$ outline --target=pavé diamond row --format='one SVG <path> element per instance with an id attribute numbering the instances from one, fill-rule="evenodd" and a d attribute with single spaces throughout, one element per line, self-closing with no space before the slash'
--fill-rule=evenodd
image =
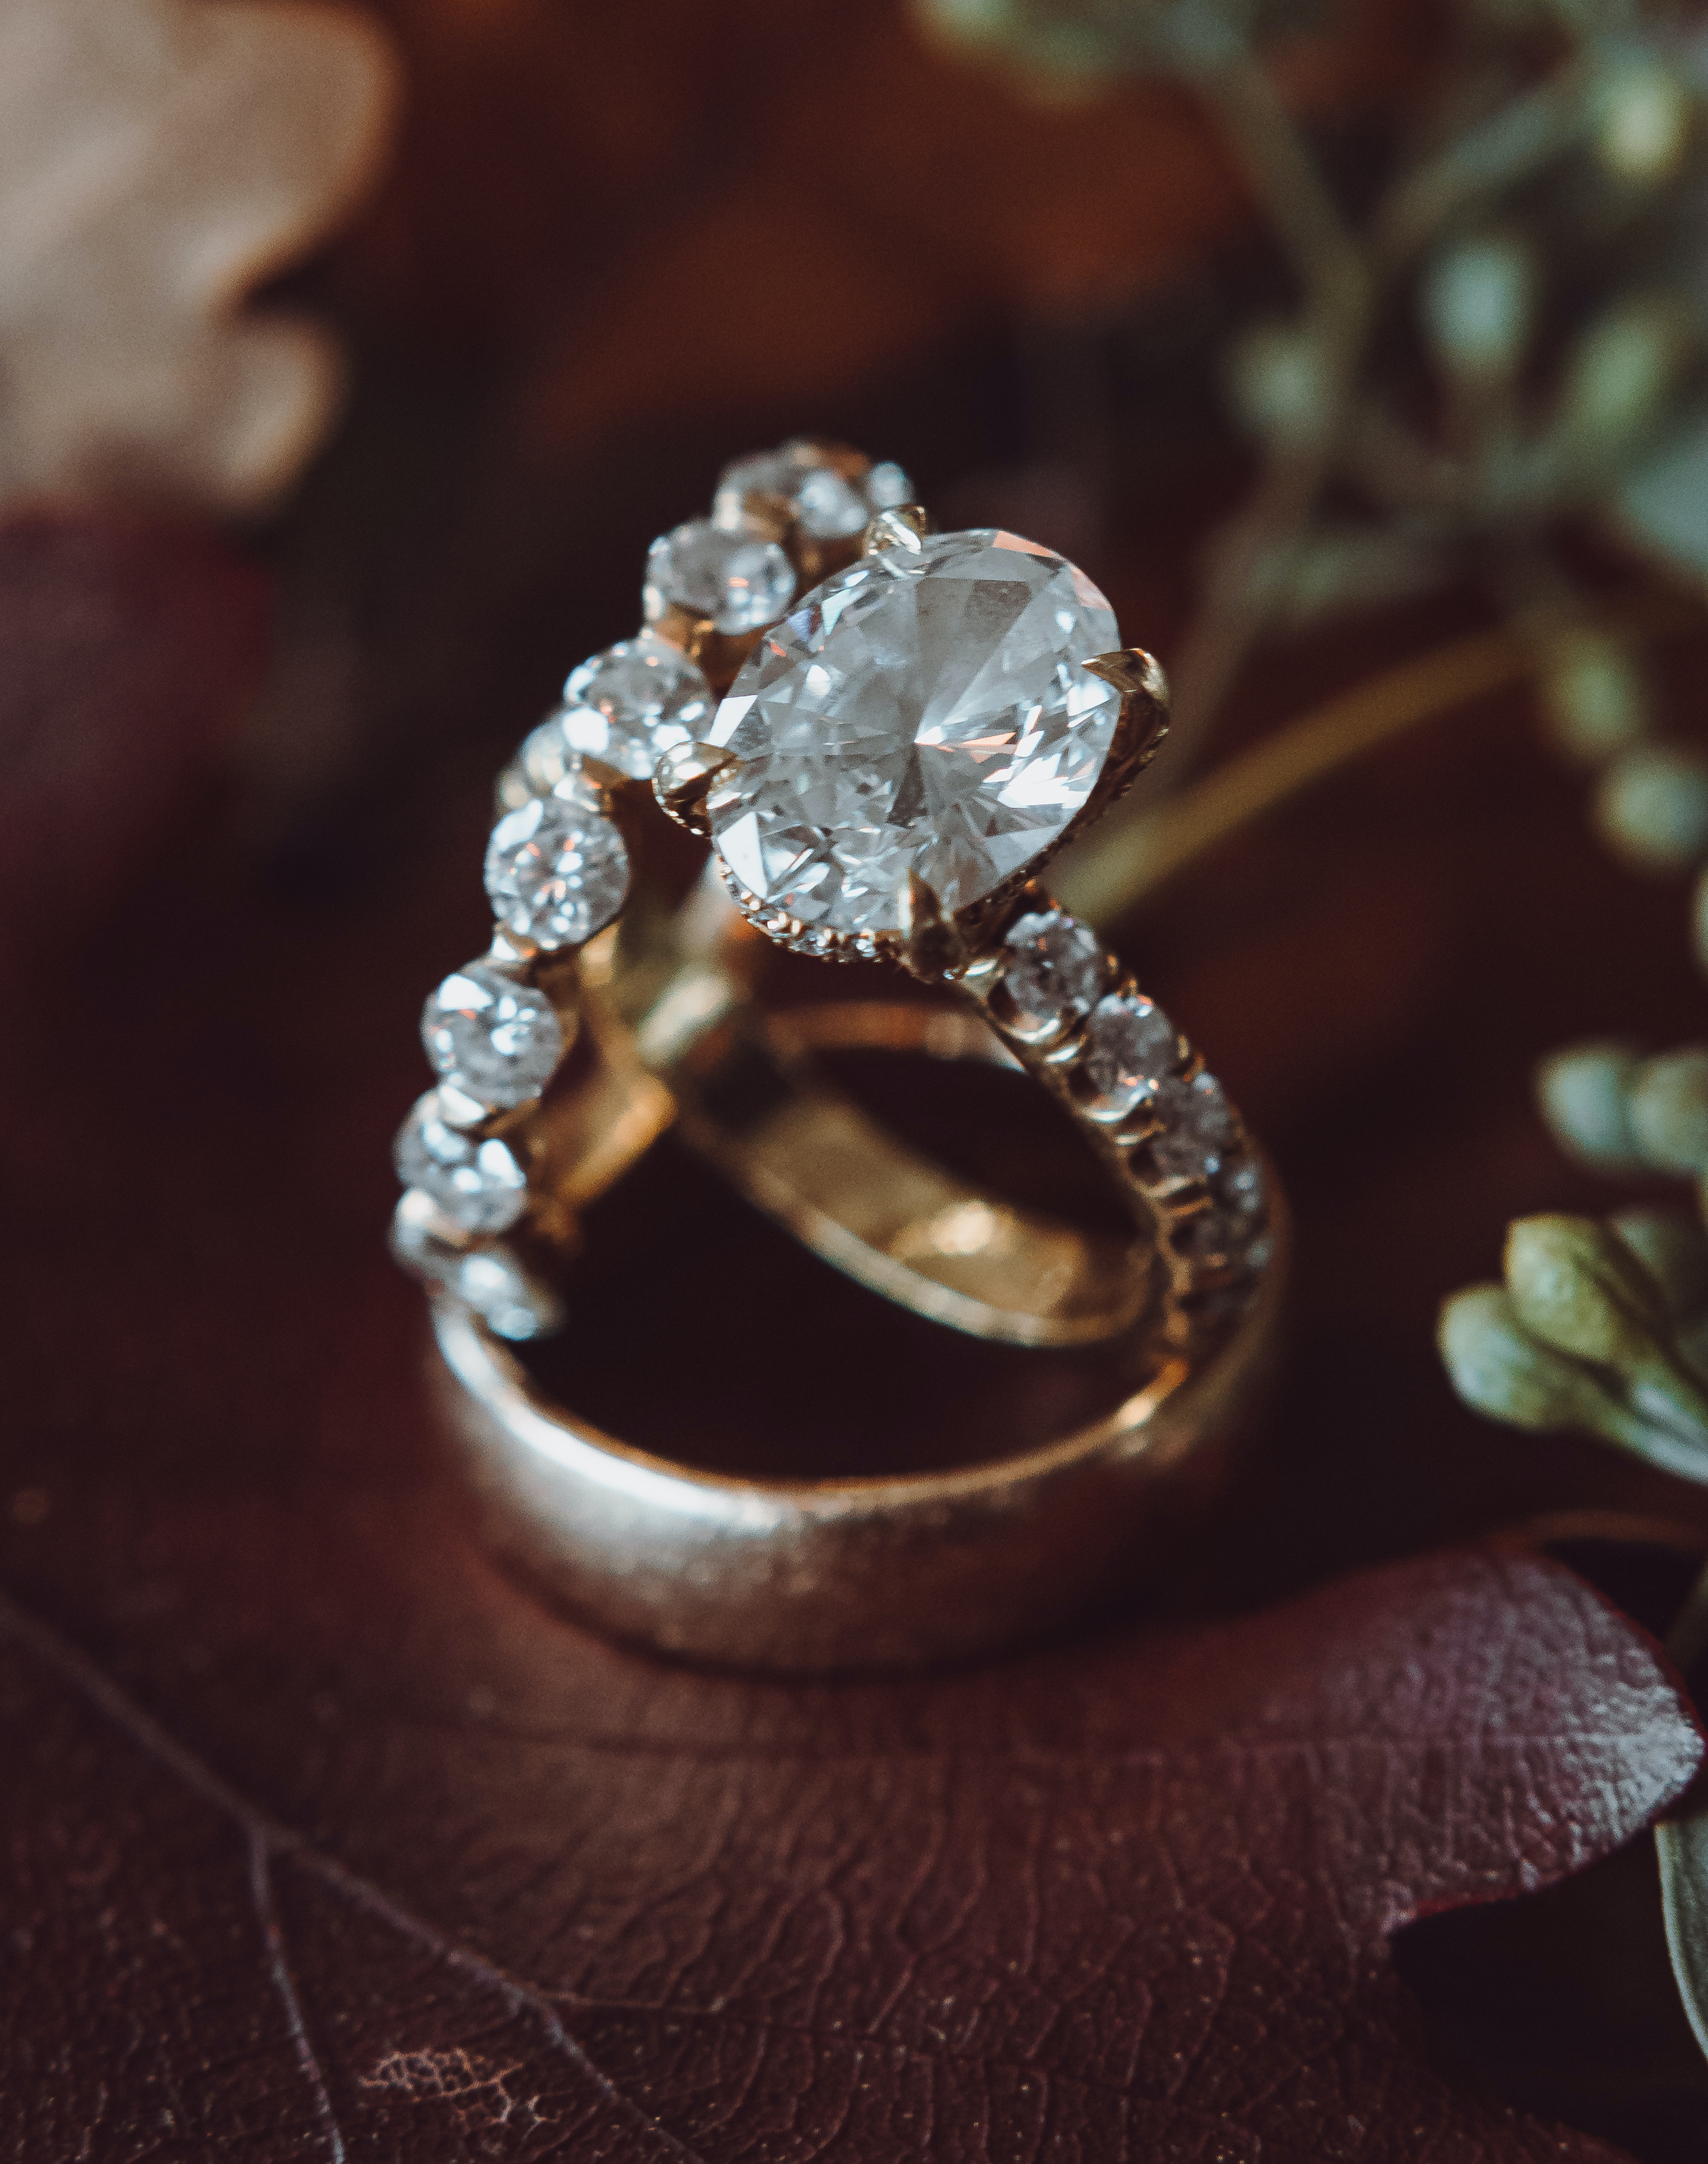
<path id="1" fill-rule="evenodd" d="M 1262 1168 L 1222 1086 L 1163 1012 L 1105 951 L 1094 932 L 1041 896 L 1012 923 L 996 956 L 967 971 L 963 980 L 996 1031 L 1071 1111 L 1080 1116 L 1139 1190 L 1155 1218 L 1173 1294 L 1184 1300 L 1235 1291 L 1260 1274 L 1269 1258 Z"/>

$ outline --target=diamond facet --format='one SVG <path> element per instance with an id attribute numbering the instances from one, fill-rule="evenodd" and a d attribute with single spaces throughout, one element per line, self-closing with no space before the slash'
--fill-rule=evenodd
<path id="1" fill-rule="evenodd" d="M 408 1186 L 423 1190 L 454 1223 L 470 1232 L 494 1232 L 504 1231 L 523 1214 L 527 1200 L 525 1172 L 508 1146 L 498 1138 L 472 1136 L 447 1124 L 440 1115 L 436 1092 L 428 1092 L 417 1103 L 397 1134 L 393 1158 L 399 1178 Z"/>
<path id="2" fill-rule="evenodd" d="M 560 712 L 553 718 L 569 753 L 598 759 L 637 780 L 649 779 L 663 750 L 702 737 L 715 701 L 702 670 L 679 649 L 649 631 L 633 638 L 618 643 L 581 664 L 566 679 Z"/>
<path id="3" fill-rule="evenodd" d="M 928 883 L 949 912 L 978 901 L 1056 843 L 1091 795 L 1120 719 L 1120 694 L 1080 664 L 1117 643 L 1114 616 L 1102 594 L 1072 565 L 1035 544 L 992 528 L 930 538 L 921 550 L 887 549 L 828 579 L 749 654 L 707 734 L 743 764 L 707 800 L 716 849 L 741 888 L 812 928 L 896 937 L 899 897 L 910 869 Z"/>
<path id="4" fill-rule="evenodd" d="M 1096 1005 L 1107 968 L 1101 943 L 1090 927 L 1061 911 L 1031 911 L 1015 921 L 1003 943 L 1012 958 L 1001 976 L 1002 1025 L 1023 1041 L 1043 1039 L 1075 1022 Z"/>
<path id="5" fill-rule="evenodd" d="M 672 603 L 712 619 L 718 631 L 733 635 L 760 628 L 777 618 L 795 595 L 796 575 L 784 550 L 773 541 L 747 529 L 726 530 L 706 520 L 688 521 L 654 541 L 649 553 L 643 600 L 646 620 L 655 622 Z"/>
<path id="6" fill-rule="evenodd" d="M 1116 1122 L 1126 1117 L 1143 1100 L 1154 1096 L 1179 1054 L 1179 1039 L 1167 1016 L 1148 1000 L 1138 993 L 1113 994 L 1097 1002 L 1086 1029 L 1086 1047 L 1080 1069 L 1083 1088 L 1081 1102 L 1089 1116 L 1101 1121 Z"/>
<path id="7" fill-rule="evenodd" d="M 544 1089 L 565 1048 L 562 1027 L 553 1005 L 541 992 L 519 983 L 489 962 L 477 961 L 446 978 L 426 1002 L 422 1024 L 423 1043 L 436 1071 L 491 1111 L 528 1102 Z"/>
<path id="8" fill-rule="evenodd" d="M 506 928 L 546 949 L 582 944 L 618 914 L 627 896 L 629 864 L 621 835 L 585 790 L 568 785 L 549 797 L 534 799 L 501 819 L 493 830 L 486 859 L 485 881 L 496 912 Z"/>

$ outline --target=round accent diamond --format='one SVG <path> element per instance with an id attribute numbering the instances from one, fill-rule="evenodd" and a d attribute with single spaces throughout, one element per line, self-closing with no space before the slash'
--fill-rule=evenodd
<path id="1" fill-rule="evenodd" d="M 748 529 L 726 530 L 705 520 L 686 522 L 654 541 L 649 549 L 643 595 L 644 612 L 649 622 L 656 622 L 672 603 L 712 619 L 717 631 L 734 635 L 772 623 L 794 597 L 796 575 L 780 546 Z"/>
<path id="2" fill-rule="evenodd" d="M 1224 1167 L 1217 1185 L 1217 1198 L 1229 1216 L 1240 1237 L 1253 1231 L 1264 1218 L 1265 1201 L 1262 1169 L 1255 1161 L 1236 1161 Z"/>
<path id="3" fill-rule="evenodd" d="M 1152 1139 L 1148 1148 L 1157 1170 L 1165 1177 L 1206 1179 L 1218 1172 L 1224 1155 L 1237 1138 L 1237 1121 L 1221 1085 L 1212 1074 L 1202 1072 L 1190 1082 L 1172 1076 L 1159 1085 L 1154 1107 L 1164 1123 L 1164 1132 Z"/>
<path id="4" fill-rule="evenodd" d="M 512 762 L 500 778 L 497 797 L 503 809 L 519 809 L 531 796 L 549 796 L 564 781 L 579 782 L 581 774 L 581 755 L 570 746 L 564 733 L 562 714 L 555 712 L 525 738 Z"/>
<path id="5" fill-rule="evenodd" d="M 598 759 L 633 779 L 649 780 L 663 751 L 702 737 L 716 702 L 702 670 L 680 649 L 653 633 L 644 631 L 635 638 L 618 643 L 580 665 L 565 680 L 560 712 L 553 718 L 569 754 Z"/>
<path id="6" fill-rule="evenodd" d="M 864 478 L 864 486 L 868 502 L 874 511 L 895 507 L 914 501 L 913 485 L 904 468 L 892 461 L 886 461 L 875 465 Z"/>
<path id="7" fill-rule="evenodd" d="M 796 440 L 775 451 L 751 454 L 732 463 L 723 473 L 714 500 L 713 523 L 723 529 L 738 530 L 748 519 L 750 498 L 768 497 L 780 500 L 788 513 L 808 533 L 819 539 L 846 539 L 863 531 L 875 511 L 911 501 L 911 484 L 902 468 L 890 461 L 850 476 L 839 470 L 824 448 L 807 440 Z"/>
<path id="8" fill-rule="evenodd" d="M 428 1194 L 412 1186 L 401 1195 L 394 1214 L 389 1242 L 393 1257 L 406 1268 L 429 1281 L 440 1281 L 457 1266 L 469 1251 L 470 1235 L 447 1217 Z"/>
<path id="9" fill-rule="evenodd" d="M 1061 911 L 1029 912 L 1017 919 L 1003 943 L 1012 956 L 1001 980 L 1004 1011 L 998 1017 L 1012 1034 L 1026 1041 L 1044 1038 L 1075 1022 L 1096 1003 L 1107 968 L 1101 943 L 1090 927 Z"/>
<path id="10" fill-rule="evenodd" d="M 1115 687 L 1080 664 L 1117 643 L 1116 622 L 1106 598 L 1075 566 L 1038 544 L 992 528 L 929 538 L 920 550 L 888 549 L 827 580 L 748 657 L 707 735 L 742 762 L 730 780 L 712 790 L 707 807 L 717 851 L 742 889 L 805 924 L 848 935 L 897 936 L 900 898 L 911 870 L 928 882 L 949 911 L 975 903 L 1056 843 L 1090 798 L 1116 733 L 1122 701 Z"/>
<path id="11" fill-rule="evenodd" d="M 493 830 L 486 858 L 485 882 L 497 917 L 506 929 L 547 949 L 583 944 L 618 914 L 626 898 L 630 872 L 626 850 L 618 831 L 582 790 L 570 784 L 549 797 L 536 798 L 501 819 Z"/>
<path id="12" fill-rule="evenodd" d="M 498 1232 L 508 1228 L 523 1214 L 527 1200 L 525 1172 L 507 1143 L 497 1138 L 471 1136 L 448 1124 L 441 1116 L 437 1092 L 429 1092 L 419 1099 L 397 1136 L 393 1160 L 399 1177 L 407 1186 L 423 1191 L 452 1222 L 471 1232 Z"/>
<path id="13" fill-rule="evenodd" d="M 562 1025 L 550 1001 L 540 991 L 520 984 L 489 962 L 477 961 L 446 978 L 426 1002 L 422 1022 L 423 1043 L 435 1069 L 490 1111 L 515 1106 L 537 1096 L 549 1081 L 565 1049 Z"/>
<path id="14" fill-rule="evenodd" d="M 1111 995 L 1096 1004 L 1087 1026 L 1086 1045 L 1080 1068 L 1082 1106 L 1089 1116 L 1100 1121 L 1119 1122 L 1143 1100 L 1154 1096 L 1179 1055 L 1179 1039 L 1167 1016 L 1148 1000 L 1136 992 Z"/>
<path id="15" fill-rule="evenodd" d="M 563 1307 L 549 1289 L 530 1277 L 507 1248 L 497 1244 L 483 1247 L 463 1258 L 448 1279 L 453 1291 L 479 1313 L 496 1335 L 513 1342 L 524 1342 L 554 1334 L 564 1321 Z"/>

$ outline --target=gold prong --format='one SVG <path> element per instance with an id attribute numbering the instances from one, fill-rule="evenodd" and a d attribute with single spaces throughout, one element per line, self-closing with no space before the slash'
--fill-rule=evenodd
<path id="1" fill-rule="evenodd" d="M 1122 706 L 1116 740 L 1108 763 L 1117 796 L 1123 791 L 1156 754 L 1169 729 L 1168 686 L 1165 674 L 1154 656 L 1137 646 L 1100 654 L 1087 659 L 1083 666 L 1110 684 L 1121 694 Z"/>
<path id="2" fill-rule="evenodd" d="M 1125 697 L 1141 694 L 1154 704 L 1165 709 L 1168 702 L 1167 679 L 1159 662 L 1146 650 L 1135 647 L 1101 654 L 1087 659 L 1083 665 L 1115 686 Z"/>
<path id="3" fill-rule="evenodd" d="M 884 509 L 875 515 L 863 532 L 859 553 L 869 557 L 890 549 L 900 548 L 918 553 L 925 538 L 935 531 L 934 524 L 923 506 L 909 504 Z"/>
<path id="4" fill-rule="evenodd" d="M 938 984 L 955 976 L 970 958 L 969 948 L 952 918 L 944 912 L 939 898 L 930 885 L 910 868 L 897 895 L 899 927 L 903 943 L 902 961 L 908 972 L 923 982 Z"/>
<path id="5" fill-rule="evenodd" d="M 699 741 L 674 746 L 661 756 L 654 770 L 653 788 L 659 804 L 672 820 L 700 839 L 709 838 L 710 827 L 706 807 L 710 791 L 722 780 L 733 776 L 741 762 L 726 748 Z"/>

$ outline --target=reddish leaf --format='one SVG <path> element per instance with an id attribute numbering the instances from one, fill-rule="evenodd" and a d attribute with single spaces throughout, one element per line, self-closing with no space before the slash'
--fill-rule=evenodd
<path id="1" fill-rule="evenodd" d="M 3 1613 L 9 1922 L 34 1957 L 8 1969 L 6 2077 L 20 2154 L 452 2158 L 950 2159 L 1590 2159 L 1614 2152 L 1456 2095 L 1425 2063 L 1415 2010 L 1387 1967 L 1383 1935 L 1424 1909 L 1535 1888 L 1617 1844 L 1679 1788 L 1698 1760 L 1697 1739 L 1648 1647 L 1585 1587 L 1548 1563 L 1459 1552 L 1360 1577 L 1249 1620 L 1133 1634 L 961 1678 L 795 1689 L 668 1670 L 532 1615 L 472 1563 L 447 1512 L 328 1510 L 324 1494 L 275 1524 L 279 1557 L 256 1579 L 243 1514 L 206 1517 L 250 1566 L 203 1585 L 176 1628 L 148 1628 L 150 1694 L 170 1704 L 181 1742 L 87 1658 L 18 1610 Z M 154 1605 L 175 1609 L 197 1540 L 157 1549 Z M 284 1599 L 299 1604 L 296 1643 L 278 1637 Z"/>

